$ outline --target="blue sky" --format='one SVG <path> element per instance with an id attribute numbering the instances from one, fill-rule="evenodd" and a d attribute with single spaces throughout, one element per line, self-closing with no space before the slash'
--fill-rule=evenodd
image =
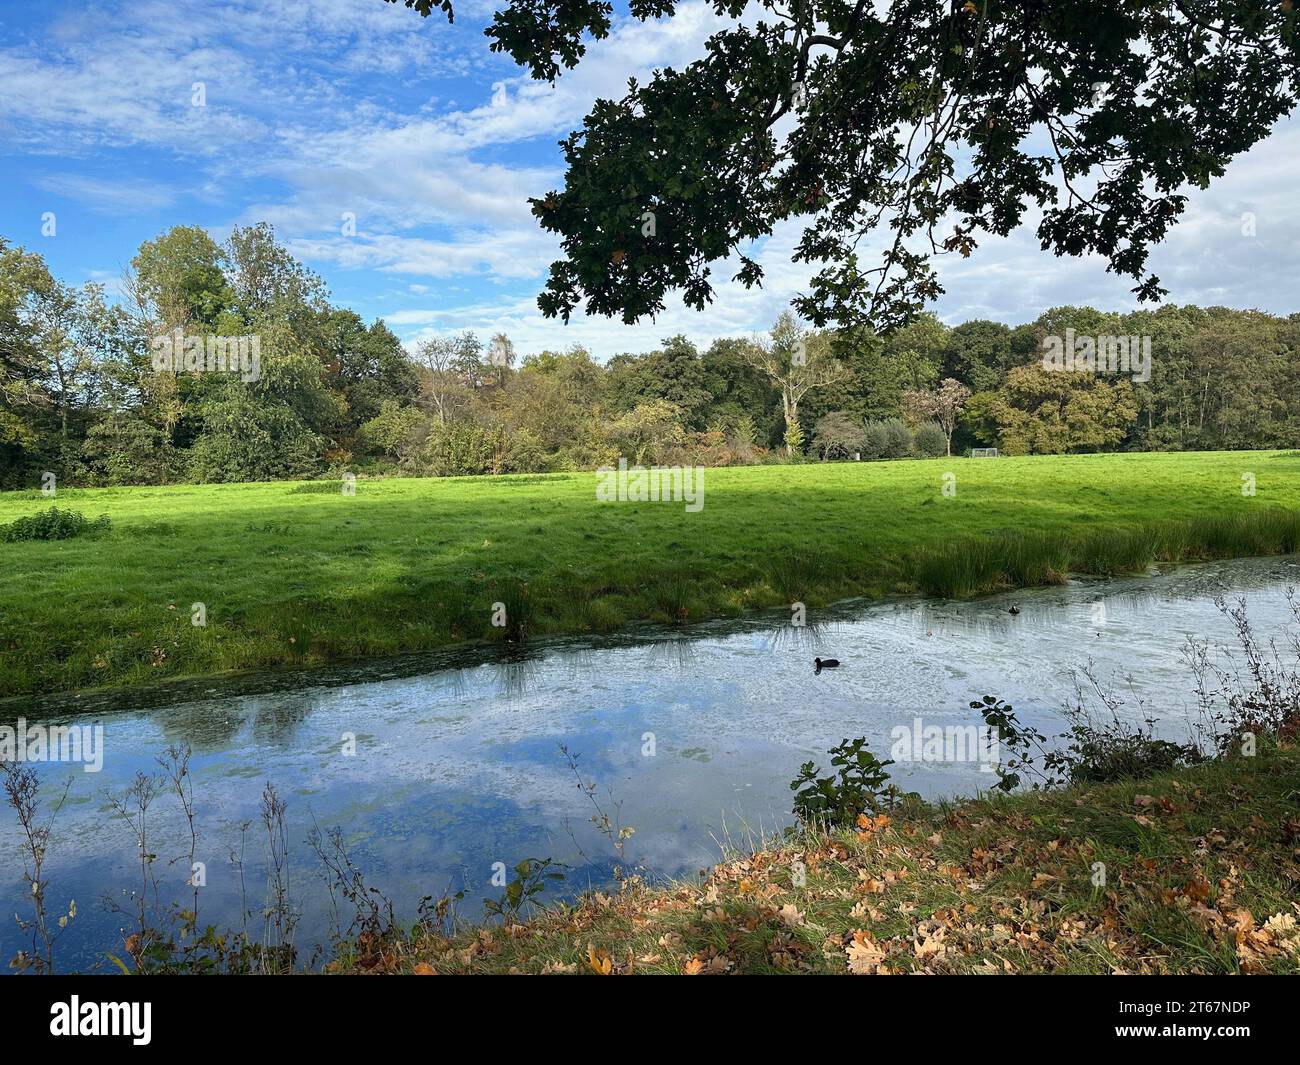
<path id="1" fill-rule="evenodd" d="M 504 329 L 523 353 L 582 342 L 599 357 L 651 348 L 665 335 L 683 331 L 699 341 L 762 330 L 803 286 L 809 272 L 788 262 L 800 230 L 786 224 L 754 250 L 769 272 L 762 291 L 724 284 L 714 306 L 699 314 L 674 304 L 656 321 L 632 327 L 604 319 L 577 318 L 568 326 L 541 318 L 533 304 L 557 245 L 536 227 L 525 200 L 563 181 L 558 140 L 579 124 L 595 97 L 620 95 L 628 77 L 691 60 L 717 19 L 702 3 L 685 3 L 671 20 L 623 24 L 553 87 L 533 84 L 509 59 L 492 55 L 482 34 L 491 5 L 458 3 L 455 25 L 375 0 L 249 0 L 93 2 L 0 0 L 0 234 L 41 253 L 64 280 L 116 283 L 139 243 L 178 223 L 201 224 L 222 240 L 233 226 L 266 219 L 296 254 L 326 279 L 335 301 L 371 318 L 383 316 L 404 340 L 471 327 L 484 336 Z M 1219 303 L 1286 313 L 1300 310 L 1294 280 L 1300 269 L 1300 209 L 1294 192 L 1300 133 L 1289 119 L 1206 193 L 1196 192 L 1182 226 L 1151 260 L 1177 302 Z M 940 275 L 948 290 L 935 309 L 947 321 L 986 317 L 1015 323 L 1063 302 L 1130 308 L 1129 285 L 1094 260 L 1054 260 L 1027 229 L 1006 240 L 989 240 L 968 260 L 944 260 Z M 40 234 L 44 213 L 55 213 L 56 235 Z M 1254 236 L 1243 234 L 1242 215 L 1255 215 Z M 341 232 L 348 214 L 356 216 L 356 235 Z M 195 83 L 202 83 L 203 106 L 194 105 Z"/>

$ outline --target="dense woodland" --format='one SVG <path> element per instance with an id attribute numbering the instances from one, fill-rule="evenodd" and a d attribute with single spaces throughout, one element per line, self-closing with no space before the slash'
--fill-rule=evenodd
<path id="1" fill-rule="evenodd" d="M 342 472 L 452 475 L 588 469 L 625 457 L 631 462 L 725 464 L 940 455 L 974 446 L 997 446 L 1004 454 L 1288 447 L 1300 445 L 1300 313 L 1283 318 L 1255 311 L 1172 305 L 1118 315 L 1085 307 L 1056 307 L 1024 326 L 977 320 L 950 327 L 928 313 L 883 338 L 864 330 L 812 331 L 785 314 L 764 337 L 718 339 L 704 350 L 678 335 L 647 355 L 592 353 L 578 347 L 517 358 L 508 337 L 465 334 L 424 341 L 408 351 L 386 325 L 332 304 L 320 278 L 293 259 L 266 224 L 237 229 L 223 245 L 197 227 L 176 227 L 139 247 L 122 286 L 127 298 L 110 299 L 101 285 L 70 286 L 53 277 L 40 255 L 0 240 L 0 489 L 37 488 L 47 470 L 64 486 L 260 480 L 337 475 Z M 1041 365 L 1044 338 L 1071 328 L 1079 334 L 1151 336 L 1151 381 L 1136 384 L 1128 374 L 1048 373 Z M 187 335 L 260 338 L 260 373 L 256 381 L 226 372 L 178 373 L 155 369 L 153 339 L 179 328 Z"/>

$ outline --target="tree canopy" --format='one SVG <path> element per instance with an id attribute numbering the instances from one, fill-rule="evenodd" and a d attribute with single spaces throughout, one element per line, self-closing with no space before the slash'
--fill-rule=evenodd
<path id="1" fill-rule="evenodd" d="M 1021 326 L 974 320 L 950 328 L 928 311 L 885 336 L 866 328 L 816 329 L 782 313 L 765 336 L 722 336 L 707 344 L 674 334 L 646 353 L 551 349 L 516 358 L 509 336 L 482 339 L 473 332 L 425 335 L 407 349 L 389 327 L 332 302 L 319 281 L 262 224 L 241 228 L 220 245 L 195 227 L 177 226 L 140 245 L 125 285 L 134 300 L 112 303 L 98 284 L 75 286 L 55 278 L 40 255 L 0 240 L 0 488 L 38 488 L 48 472 L 63 486 L 275 479 L 354 473 L 440 475 L 588 470 L 625 459 L 674 465 L 923 457 L 994 445 L 1009 454 L 1121 450 L 1300 447 L 1300 316 L 1192 306 L 1118 313 L 1087 307 L 1054 307 Z M 1043 367 L 1052 340 L 1073 334 L 1150 343 L 1149 373 L 1056 373 Z M 206 345 L 230 338 L 259 343 L 258 375 L 155 367 L 152 345 L 178 331 Z"/>
<path id="2" fill-rule="evenodd" d="M 582 126 L 563 142 L 566 186 L 531 202 L 542 227 L 560 236 L 563 250 L 538 301 L 544 314 L 566 318 L 577 308 L 633 322 L 660 311 L 673 291 L 698 310 L 712 300 L 717 264 L 733 264 L 737 280 L 752 286 L 764 278 L 750 246 L 780 223 L 795 218 L 805 226 L 794 257 L 816 269 L 809 289 L 794 302 L 797 312 L 814 324 L 867 322 L 880 333 L 912 318 L 941 292 L 933 258 L 947 252 L 969 257 L 986 235 L 1004 235 L 1034 219 L 1041 246 L 1057 255 L 1099 255 L 1147 301 L 1164 293 L 1146 260 L 1185 208 L 1187 187 L 1204 188 L 1294 108 L 1300 83 L 1300 39 L 1293 0 L 1120 0 L 1105 4 L 912 0 L 714 0 L 714 10 L 737 21 L 703 41 L 704 56 L 681 69 L 663 68 L 616 100 L 598 100 Z M 509 0 L 486 29 L 493 51 L 506 53 L 538 79 L 551 82 L 582 59 L 589 41 L 610 35 L 614 8 L 607 0 Z M 629 14 L 640 21 L 673 14 L 676 0 L 630 0 Z M 453 9 L 450 0 L 402 0 L 422 15 Z M 879 252 L 862 249 L 870 239 L 883 242 Z"/>

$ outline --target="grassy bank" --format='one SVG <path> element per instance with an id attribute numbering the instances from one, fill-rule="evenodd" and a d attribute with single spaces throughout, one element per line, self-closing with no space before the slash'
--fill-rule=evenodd
<path id="1" fill-rule="evenodd" d="M 689 974 L 738 973 L 1300 973 L 1300 936 L 1295 901 L 1300 880 L 1300 753 L 1275 747 L 1252 758 L 1232 758 L 1136 782 L 1025 794 L 940 807 L 917 805 L 849 832 L 815 836 L 721 863 L 704 882 L 656 890 L 635 886 L 616 896 L 593 895 L 573 906 L 545 911 L 523 923 L 392 942 L 344 956 L 332 972 Z M 800 867 L 806 870 L 803 887 L 794 883 Z"/>
<path id="2" fill-rule="evenodd" d="M 610 630 L 633 620 L 682 622 L 804 601 L 812 608 L 843 596 L 913 590 L 964 596 L 1004 585 L 1058 581 L 1066 571 L 1123 572 L 1154 561 L 1294 552 L 1300 541 L 1300 453 L 1256 452 L 944 460 L 707 470 L 703 510 L 688 514 L 681 503 L 599 503 L 593 474 L 360 482 L 353 497 L 330 485 L 286 483 L 60 491 L 56 505 L 111 520 L 108 532 L 59 541 L 0 542 L 0 695 L 140 684 L 168 678 L 429 650 L 457 642 Z M 33 492 L 0 494 L 0 524 L 42 511 L 52 502 Z M 193 603 L 205 604 L 206 627 L 192 625 Z M 1243 473 L 1256 477 L 1257 495 L 1242 496 Z M 506 627 L 493 626 L 495 603 L 505 603 Z M 947 473 L 955 474 L 955 495 L 943 494 Z"/>

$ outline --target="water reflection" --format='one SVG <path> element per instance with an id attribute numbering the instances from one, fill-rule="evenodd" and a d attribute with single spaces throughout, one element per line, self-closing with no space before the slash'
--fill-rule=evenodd
<path id="1" fill-rule="evenodd" d="M 542 658 L 540 651 L 523 648 L 514 650 L 487 666 L 493 674 L 493 682 L 496 686 L 498 694 L 509 699 L 520 698 L 535 688 L 539 677 Z"/>
<path id="2" fill-rule="evenodd" d="M 1288 615 L 1283 590 L 1300 579 L 1295 558 L 1191 566 L 1142 578 L 1080 582 L 968 601 L 855 602 L 809 613 L 807 627 L 791 626 L 789 613 L 601 638 L 561 641 L 196 685 L 184 699 L 174 689 L 94 700 L 62 699 L 24 707 L 28 721 L 104 724 L 106 765 L 98 776 L 59 766 L 41 766 L 43 789 L 53 795 L 70 776 L 73 788 L 52 836 L 48 870 L 53 896 L 89 900 L 134 883 L 134 844 L 126 827 L 108 818 L 104 792 L 120 793 L 136 771 L 157 772 L 156 758 L 170 743 L 190 743 L 201 842 L 208 860 L 207 919 L 237 921 L 240 886 L 228 858 L 244 821 L 256 821 L 262 786 L 272 780 L 288 800 L 295 896 L 303 906 L 302 939 L 322 939 L 328 926 L 325 900 L 304 840 L 310 825 L 340 825 L 359 867 L 400 904 L 463 887 L 469 917 L 488 894 L 493 863 L 545 857 L 568 864 L 573 889 L 604 882 L 617 855 L 589 819 L 594 811 L 558 748 L 577 754 L 582 776 L 634 828 L 627 863 L 667 876 L 689 873 L 716 860 L 719 840 L 739 841 L 788 823 L 791 781 L 802 761 L 819 758 L 842 738 L 865 735 L 874 751 L 888 752 L 891 729 L 920 715 L 937 724 L 970 722 L 969 699 L 993 693 L 1014 703 L 1023 720 L 1054 732 L 1060 705 L 1072 696 L 1071 672 L 1085 665 L 1125 698 L 1120 713 L 1137 719 L 1155 712 L 1181 741 L 1194 703 L 1191 678 L 1180 653 L 1187 636 L 1226 640 L 1230 630 L 1213 603 L 1214 595 L 1244 593 L 1260 626 L 1277 628 Z M 969 793 L 989 782 L 971 765 L 916 763 L 892 768 L 899 785 L 933 796 Z M 85 906 L 62 947 L 87 967 L 120 945 L 120 919 Z M 187 833 L 175 810 L 160 802 L 154 825 L 160 869 L 170 878 Z M 21 864 L 12 815 L 0 817 L 0 898 L 16 904 Z M 244 872 L 255 896 L 262 873 L 255 845 Z M 842 667 L 813 675 L 815 656 L 838 658 Z M 0 952 L 16 950 L 14 931 L 0 927 Z M 0 715 L 12 721 L 23 710 L 11 703 Z"/>
<path id="3" fill-rule="evenodd" d="M 698 664 L 698 657 L 696 649 L 696 641 L 684 635 L 680 637 L 653 641 L 648 646 L 649 657 L 657 671 L 660 666 L 667 666 L 676 670 L 679 675 L 689 675 Z"/>
<path id="4" fill-rule="evenodd" d="M 819 654 L 826 655 L 843 633 L 843 629 L 832 622 L 811 620 L 801 626 L 787 622 L 773 625 L 762 631 L 759 644 L 763 649 L 775 654 L 786 652 L 800 652 L 810 659 Z"/>

